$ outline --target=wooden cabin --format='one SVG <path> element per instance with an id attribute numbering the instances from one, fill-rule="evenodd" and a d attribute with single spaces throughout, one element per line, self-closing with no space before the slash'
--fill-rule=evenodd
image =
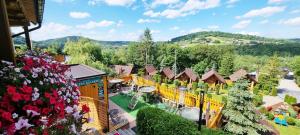
<path id="1" fill-rule="evenodd" d="M 175 77 L 177 79 L 181 81 L 187 81 L 188 83 L 197 82 L 199 79 L 198 75 L 191 69 L 190 68 L 186 68 L 186 69 Z"/>
<path id="2" fill-rule="evenodd" d="M 171 80 L 174 79 L 175 75 L 174 72 L 169 68 L 171 67 L 164 67 L 160 73 L 161 74 L 161 78 L 162 80 L 167 79 Z"/>
<path id="3" fill-rule="evenodd" d="M 250 88 L 250 90 L 252 90 L 254 86 L 257 82 L 256 77 L 249 74 L 246 70 L 242 69 L 239 70 L 235 72 L 231 75 L 229 77 L 232 82 L 236 82 L 238 80 L 243 78 L 247 78 L 250 82 L 251 83 Z"/>
<path id="4" fill-rule="evenodd" d="M 75 65 L 70 65 L 70 70 L 71 71 L 66 74 L 71 76 L 76 80 L 76 84 L 80 87 L 79 88 L 81 95 L 81 100 L 80 102 L 84 104 L 88 104 L 88 105 L 92 111 L 88 115 L 94 119 L 93 123 L 88 123 L 86 126 L 95 128 L 96 129 L 101 132 L 101 130 L 110 128 L 109 127 L 108 106 L 109 106 L 108 97 L 108 86 L 106 73 L 102 71 L 93 68 L 86 65 L 78 64 L 73 64 Z"/>
<path id="5" fill-rule="evenodd" d="M 152 76 L 156 74 L 157 72 L 158 74 L 158 72 L 154 66 L 152 65 L 146 65 L 145 68 L 145 76 Z"/>
<path id="6" fill-rule="evenodd" d="M 0 3 L 0 45 L 0 60 L 4 60 L 9 61 L 14 63 L 16 62 L 15 57 L 15 49 L 13 45 L 13 42 L 12 37 L 16 37 L 22 35 L 24 35 L 28 50 L 31 50 L 32 48 L 29 32 L 36 30 L 40 28 L 42 23 L 43 17 L 44 6 L 45 0 L 1 0 Z M 22 27 L 24 31 L 19 33 L 16 33 L 12 34 L 11 31 L 10 27 Z M 33 28 L 29 28 L 33 23 Z"/>
<path id="7" fill-rule="evenodd" d="M 220 75 L 219 74 L 218 72 L 214 70 L 210 70 L 210 71 L 202 75 L 202 79 L 201 80 L 209 84 L 210 87 L 214 87 L 217 83 L 218 84 L 222 85 L 226 83 L 225 79 Z"/>
<path id="8" fill-rule="evenodd" d="M 133 67 L 135 66 L 129 65 L 114 65 L 113 69 L 114 69 L 117 74 L 119 78 L 124 79 L 125 82 L 127 82 L 131 80 L 132 80 L 131 75 L 133 72 Z"/>

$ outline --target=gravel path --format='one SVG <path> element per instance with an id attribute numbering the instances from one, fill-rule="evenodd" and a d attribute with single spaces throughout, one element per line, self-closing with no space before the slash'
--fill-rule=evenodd
<path id="1" fill-rule="evenodd" d="M 294 80 L 293 80 L 284 79 L 280 80 L 278 88 L 278 95 L 281 99 L 285 99 L 284 98 L 286 94 L 296 97 L 298 102 L 300 102 L 300 89 L 297 85 Z"/>

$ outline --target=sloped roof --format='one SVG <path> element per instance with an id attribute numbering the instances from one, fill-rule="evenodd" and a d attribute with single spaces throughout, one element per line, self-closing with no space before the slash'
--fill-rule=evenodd
<path id="1" fill-rule="evenodd" d="M 164 67 L 161 72 L 162 73 L 169 79 L 171 79 L 175 77 L 174 72 L 169 68 L 171 67 Z"/>
<path id="2" fill-rule="evenodd" d="M 210 71 L 202 75 L 202 79 L 203 81 L 208 79 L 213 76 L 217 76 L 216 77 L 220 82 L 225 83 L 226 83 L 226 82 L 222 76 L 218 74 L 219 73 L 214 70 L 210 70 Z"/>
<path id="3" fill-rule="evenodd" d="M 246 70 L 242 69 L 239 69 L 239 70 L 235 72 L 231 75 L 229 76 L 230 80 L 234 82 L 242 78 L 247 76 L 247 74 L 248 74 Z"/>
<path id="4" fill-rule="evenodd" d="M 152 65 L 146 65 L 145 68 L 147 73 L 149 73 L 149 75 L 153 75 L 157 73 L 157 72 L 156 68 Z"/>
<path id="5" fill-rule="evenodd" d="M 191 69 L 189 68 L 185 68 L 185 70 L 175 77 L 177 78 L 184 74 L 186 74 L 192 81 L 196 81 L 198 79 L 198 75 Z"/>
<path id="6" fill-rule="evenodd" d="M 66 74 L 70 76 L 72 75 L 73 78 L 77 79 L 90 77 L 94 76 L 105 75 L 106 73 L 102 71 L 96 69 L 88 66 L 87 65 L 79 64 L 75 64 L 73 65 L 69 65 L 70 69 L 70 71 L 66 73 Z"/>
<path id="7" fill-rule="evenodd" d="M 133 67 L 134 66 L 124 65 L 115 65 L 114 68 L 117 74 L 120 75 L 126 75 L 127 76 L 131 74 Z"/>

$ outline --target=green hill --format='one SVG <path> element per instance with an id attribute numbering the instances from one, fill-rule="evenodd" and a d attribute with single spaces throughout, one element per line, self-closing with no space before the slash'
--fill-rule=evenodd
<path id="1" fill-rule="evenodd" d="M 171 39 L 172 44 L 173 43 L 177 43 L 186 46 L 203 44 L 214 45 L 251 45 L 270 44 L 282 44 L 298 42 L 296 40 L 276 39 L 269 38 L 251 35 L 238 34 L 222 32 L 214 31 L 204 31 L 206 32 L 201 32 L 193 33 L 181 36 Z"/>

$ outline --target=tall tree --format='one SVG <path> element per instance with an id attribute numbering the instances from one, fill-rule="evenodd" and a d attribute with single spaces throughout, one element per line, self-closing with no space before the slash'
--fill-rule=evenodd
<path id="1" fill-rule="evenodd" d="M 146 28 L 143 35 L 141 39 L 142 50 L 143 54 L 144 52 L 143 57 L 145 61 L 145 65 L 146 64 L 152 63 L 151 58 L 153 58 L 154 52 L 153 53 L 154 49 L 154 46 L 153 48 L 154 43 L 152 37 L 150 29 Z"/>
<path id="2" fill-rule="evenodd" d="M 262 117 L 261 115 L 256 113 L 255 110 L 256 109 L 252 101 L 253 101 L 253 94 L 249 92 L 248 88 L 249 84 L 247 80 L 242 79 L 235 83 L 234 87 L 233 88 L 229 90 L 227 104 L 226 108 L 223 111 L 223 115 L 227 118 L 228 122 L 225 126 L 225 130 L 232 133 L 242 135 L 248 134 L 249 135 L 259 135 L 259 133 L 267 131 L 266 127 L 258 123 L 260 119 L 261 121 Z"/>
<path id="3" fill-rule="evenodd" d="M 232 73 L 233 73 L 234 67 L 234 58 L 232 53 L 226 53 L 223 57 L 220 63 L 220 66 L 219 71 L 221 75 L 228 76 Z"/>

